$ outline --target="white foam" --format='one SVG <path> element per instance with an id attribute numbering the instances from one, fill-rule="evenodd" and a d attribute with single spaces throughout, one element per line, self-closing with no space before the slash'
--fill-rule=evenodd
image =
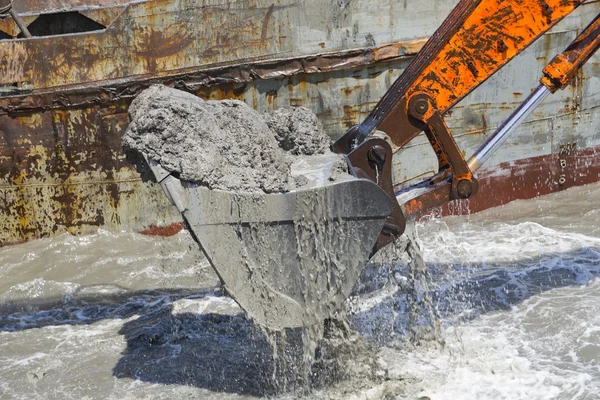
<path id="1" fill-rule="evenodd" d="M 496 290 L 496 295 L 513 306 L 506 310 L 473 315 L 477 318 L 468 323 L 460 322 L 464 314 L 446 316 L 447 323 L 453 322 L 445 330 L 446 348 L 406 348 L 404 344 L 384 347 L 380 355 L 390 369 L 390 378 L 418 381 L 406 398 L 426 396 L 432 399 L 560 399 L 593 398 L 600 392 L 600 278 L 600 239 L 579 233 L 550 228 L 534 222 L 480 224 L 463 223 L 458 230 L 452 230 L 441 220 L 420 225 L 421 240 L 426 262 L 444 266 L 445 270 L 437 271 L 440 290 L 461 280 L 496 278 L 501 286 L 494 288 L 483 287 L 468 290 Z M 377 295 L 363 299 L 361 312 L 372 310 L 372 318 L 361 318 L 362 323 L 377 323 L 376 313 L 390 313 L 390 299 Z M 549 288 L 538 289 L 527 286 L 538 283 Z M 565 273 L 568 284 L 559 284 Z M 516 300 L 507 300 L 520 290 Z M 375 301 L 380 301 L 381 309 L 377 310 Z M 444 299 L 453 303 L 458 299 Z"/>

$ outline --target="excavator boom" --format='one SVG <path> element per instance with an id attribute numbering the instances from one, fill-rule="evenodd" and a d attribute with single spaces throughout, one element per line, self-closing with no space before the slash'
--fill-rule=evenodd
<path id="1" fill-rule="evenodd" d="M 410 121 L 407 111 L 409 100 L 416 94 L 424 94 L 434 100 L 436 109 L 442 116 L 473 90 L 484 82 L 556 24 L 582 4 L 585 0 L 461 0 L 437 31 L 433 35 L 402 75 L 398 78 L 362 123 L 350 132 L 360 143 L 375 129 L 385 132 L 397 147 L 403 147 L 422 131 Z M 342 138 L 336 142 L 336 150 L 348 153 L 351 149 L 345 146 L 349 141 Z"/>
<path id="2" fill-rule="evenodd" d="M 398 150 L 407 144 L 421 132 L 425 132 L 438 158 L 439 172 L 433 179 L 402 191 L 402 204 L 394 202 L 393 209 L 375 246 L 374 253 L 392 242 L 403 232 L 406 217 L 413 218 L 455 200 L 468 199 L 478 192 L 478 183 L 473 174 L 493 153 L 519 123 L 523 122 L 547 95 L 567 86 L 581 67 L 597 50 L 600 42 L 598 17 L 585 29 L 571 45 L 545 68 L 541 84 L 490 138 L 467 163 L 442 118 L 452 107 L 506 64 L 567 15 L 576 9 L 584 1 L 512 1 L 492 0 L 470 1 L 462 0 L 409 66 L 361 124 L 352 128 L 334 143 L 333 150 L 346 155 L 357 176 L 377 181 L 381 170 L 384 175 L 392 175 L 384 170 L 391 167 L 391 162 L 374 165 L 373 161 L 356 153 L 369 155 L 377 148 L 382 160 L 392 159 L 392 148 L 380 139 L 366 140 L 375 129 L 382 131 Z M 384 179 L 380 185 L 391 198 L 400 193 Z M 418 198 L 407 198 L 406 192 L 417 192 L 413 189 L 420 189 Z"/>

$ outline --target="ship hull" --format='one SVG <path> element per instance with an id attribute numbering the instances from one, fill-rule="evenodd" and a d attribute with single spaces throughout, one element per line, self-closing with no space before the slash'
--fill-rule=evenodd
<path id="1" fill-rule="evenodd" d="M 332 139 L 362 120 L 409 63 L 457 1 L 437 2 L 366 0 L 347 2 L 314 0 L 269 2 L 258 0 L 113 1 L 110 5 L 72 0 L 72 10 L 84 30 L 88 27 L 95 30 L 12 40 L 19 30 L 7 20 L 0 21 L 6 40 L 0 40 L 0 180 L 0 244 L 10 244 L 63 233 L 84 234 L 99 229 L 140 231 L 151 234 L 172 234 L 181 228 L 180 217 L 146 171 L 139 171 L 131 157 L 123 153 L 121 140 L 128 124 L 127 108 L 135 96 L 152 83 L 164 83 L 210 99 L 239 98 L 261 112 L 287 106 L 307 106 L 318 115 Z M 473 199 L 441 209 L 444 214 L 474 212 L 520 199 L 527 199 L 600 180 L 600 57 L 594 56 L 567 89 L 549 98 L 479 173 L 480 193 Z M 445 117 L 463 153 L 470 156 L 537 84 L 542 69 L 600 10 L 599 2 L 584 5 L 469 96 Z M 395 155 L 394 174 L 397 185 L 408 185 L 432 175 L 438 163 L 425 137 L 421 136 Z M 43 31 L 39 18 L 63 18 L 65 9 L 52 10 L 53 3 L 29 0 L 14 5 L 29 25 Z"/>

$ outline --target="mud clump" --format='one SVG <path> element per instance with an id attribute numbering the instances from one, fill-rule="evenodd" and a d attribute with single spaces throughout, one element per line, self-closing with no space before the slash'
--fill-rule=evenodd
<path id="1" fill-rule="evenodd" d="M 298 156 L 322 154 L 328 149 L 329 140 L 315 115 L 306 108 L 297 108 L 282 109 L 263 116 L 241 101 L 231 100 L 205 102 L 194 95 L 161 85 L 154 85 L 140 94 L 133 102 L 129 110 L 131 122 L 124 139 L 124 147 L 128 150 L 134 149 L 146 155 L 183 180 L 194 182 L 212 189 L 251 193 L 279 193 L 296 189 L 296 180 L 290 176 L 290 166 Z"/>
<path id="2" fill-rule="evenodd" d="M 329 178 L 330 181 L 334 181 L 338 180 L 341 176 L 347 175 L 350 173 L 348 165 L 343 159 L 340 159 L 335 162 L 332 167 L 331 171 L 331 175 Z"/>
<path id="3" fill-rule="evenodd" d="M 291 108 L 282 108 L 270 113 L 265 113 L 264 118 L 269 128 L 275 132 L 277 141 L 282 149 L 289 152 L 294 155 L 311 155 L 322 154 L 329 149 L 330 140 L 324 131 L 321 124 L 314 113 L 304 107 L 293 107 Z"/>

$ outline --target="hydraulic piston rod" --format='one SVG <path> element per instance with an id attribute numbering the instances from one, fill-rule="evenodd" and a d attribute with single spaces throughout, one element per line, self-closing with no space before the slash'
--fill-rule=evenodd
<path id="1" fill-rule="evenodd" d="M 495 152 L 506 140 L 513 131 L 530 116 L 533 111 L 552 93 L 541 83 L 528 97 L 510 116 L 492 135 L 489 139 L 484 142 L 481 146 L 468 161 L 467 164 L 473 173 L 477 171 Z"/>

